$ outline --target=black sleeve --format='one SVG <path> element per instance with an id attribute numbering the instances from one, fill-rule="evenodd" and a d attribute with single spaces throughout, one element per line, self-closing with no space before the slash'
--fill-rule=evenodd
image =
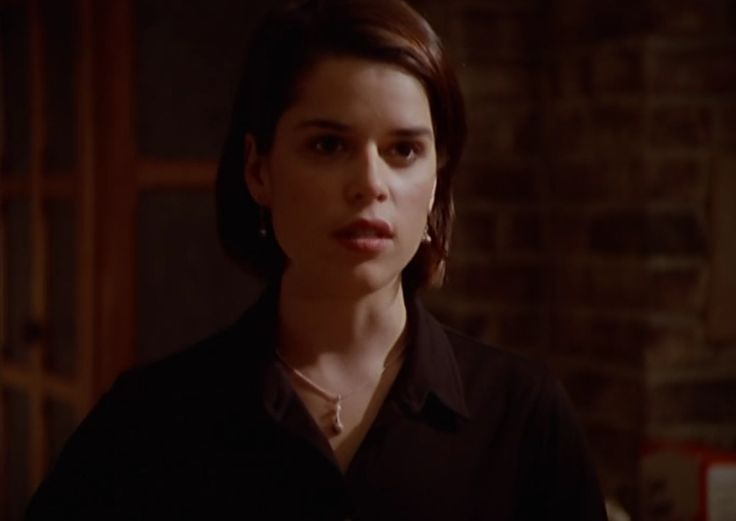
<path id="1" fill-rule="evenodd" d="M 126 499 L 120 486 L 120 477 L 135 457 L 126 447 L 125 441 L 130 424 L 129 420 L 132 408 L 128 390 L 131 378 L 126 375 L 120 377 L 84 420 L 65 445 L 55 465 L 32 497 L 25 515 L 25 521 L 61 519 L 89 520 L 94 519 L 121 519 L 132 512 L 125 512 Z"/>
<path id="2" fill-rule="evenodd" d="M 567 395 L 555 378 L 548 377 L 542 387 L 530 428 L 531 437 L 535 440 L 530 448 L 534 456 L 529 484 L 525 491 L 523 508 L 528 514 L 523 519 L 559 519 L 569 521 L 606 521 L 607 517 L 595 469 L 583 431 Z"/>

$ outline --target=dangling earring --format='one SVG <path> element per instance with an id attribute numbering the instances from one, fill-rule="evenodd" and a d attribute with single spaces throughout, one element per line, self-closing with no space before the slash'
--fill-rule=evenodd
<path id="1" fill-rule="evenodd" d="M 431 236 L 429 232 L 429 226 L 428 222 L 425 226 L 424 232 L 422 237 L 422 241 L 423 243 L 428 244 L 432 242 L 432 240 Z"/>
<path id="2" fill-rule="evenodd" d="M 264 239 L 268 236 L 268 231 L 266 223 L 266 211 L 264 207 L 259 207 L 259 226 L 258 233 L 261 238 Z"/>

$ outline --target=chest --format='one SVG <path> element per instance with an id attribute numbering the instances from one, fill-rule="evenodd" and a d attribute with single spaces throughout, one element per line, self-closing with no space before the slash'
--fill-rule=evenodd
<path id="1" fill-rule="evenodd" d="M 367 385 L 359 386 L 352 392 L 342 396 L 332 393 L 326 393 L 320 388 L 316 388 L 309 382 L 292 375 L 291 383 L 302 404 L 331 448 L 335 459 L 340 469 L 346 473 L 352 460 L 373 424 L 391 389 L 400 370 L 400 363 L 395 363 L 385 369 L 375 381 L 369 381 Z"/>
<path id="2" fill-rule="evenodd" d="M 228 434 L 216 429 L 206 436 L 184 438 L 168 447 L 169 457 L 161 451 L 135 486 L 147 489 L 140 497 L 155 498 L 154 509 L 190 513 L 222 508 L 252 518 L 407 520 L 487 519 L 492 511 L 494 520 L 513 519 L 520 465 L 516 458 L 517 448 L 489 443 L 489 438 L 471 429 L 441 429 L 408 415 L 396 403 L 384 403 L 355 451 L 345 472 L 341 471 L 309 434 L 297 433 L 263 417 L 249 426 L 237 426 Z M 155 481 L 146 481 L 146 476 L 159 476 Z"/>

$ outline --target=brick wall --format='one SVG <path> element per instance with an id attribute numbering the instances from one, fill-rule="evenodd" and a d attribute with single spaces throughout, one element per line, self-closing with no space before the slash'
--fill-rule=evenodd
<path id="1" fill-rule="evenodd" d="M 736 168 L 736 2 L 723 0 L 636 1 L 632 0 L 483 1 L 460 0 L 444 3 L 414 2 L 438 28 L 460 68 L 470 114 L 470 141 L 456 189 L 458 216 L 449 283 L 442 291 L 429 295 L 432 307 L 447 321 L 479 338 L 547 360 L 564 382 L 588 431 L 606 493 L 636 512 L 639 482 L 637 453 L 644 439 L 661 438 L 703 441 L 727 449 L 736 449 L 736 335 L 713 335 L 708 316 L 736 316 L 736 294 L 721 289 L 730 270 L 722 252 L 736 226 L 714 226 L 716 220 L 732 219 L 736 195 L 722 194 L 713 179 L 733 179 Z"/>

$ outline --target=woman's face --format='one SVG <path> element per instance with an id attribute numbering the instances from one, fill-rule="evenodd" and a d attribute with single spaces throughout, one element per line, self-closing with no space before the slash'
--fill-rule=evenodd
<path id="1" fill-rule="evenodd" d="M 436 182 L 436 157 L 433 128 L 429 104 L 423 85 L 414 77 L 393 65 L 356 58 L 333 57 L 318 62 L 299 84 L 296 100 L 284 113 L 277 124 L 272 148 L 267 155 L 254 154 L 252 138 L 247 138 L 250 151 L 246 168 L 246 179 L 255 201 L 270 209 L 276 238 L 288 259 L 284 279 L 308 291 L 346 293 L 372 291 L 397 283 L 404 268 L 415 254 L 422 238 L 433 201 Z"/>

